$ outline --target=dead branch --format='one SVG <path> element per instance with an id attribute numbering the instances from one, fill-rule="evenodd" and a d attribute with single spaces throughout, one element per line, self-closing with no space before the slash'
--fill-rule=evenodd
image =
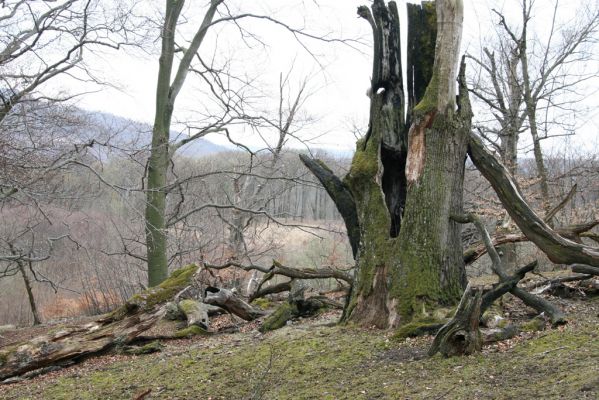
<path id="1" fill-rule="evenodd" d="M 476 134 L 471 133 L 468 149 L 468 153 L 473 162 L 482 174 L 491 184 L 509 214 L 526 237 L 540 248 L 552 262 L 560 264 L 586 264 L 599 268 L 599 249 L 594 247 L 572 241 L 561 236 L 536 214 L 529 206 L 518 188 L 517 184 L 504 165 L 500 162 L 486 149 L 481 140 Z"/>
<path id="2" fill-rule="evenodd" d="M 247 321 L 251 321 L 264 315 L 264 312 L 250 305 L 237 296 L 233 291 L 210 286 L 205 289 L 204 296 L 204 302 L 207 304 L 218 306 Z"/>
<path id="3" fill-rule="evenodd" d="M 499 255 L 493 244 L 489 234 L 486 228 L 478 216 L 471 214 L 457 216 L 453 215 L 452 219 L 461 223 L 473 223 L 479 231 L 487 248 L 487 251 L 492 261 L 492 271 L 499 276 L 501 282 L 509 281 L 511 277 L 503 270 Z M 551 319 L 552 324 L 556 325 L 566 323 L 565 315 L 558 308 L 548 301 L 538 296 L 532 294 L 514 285 L 510 291 L 514 295 L 519 298 L 527 305 L 535 309 L 540 312 L 545 312 L 547 316 Z"/>
<path id="4" fill-rule="evenodd" d="M 599 268 L 586 265 L 576 264 L 572 266 L 572 271 L 578 273 L 588 274 L 590 275 L 599 276 Z"/>
<path id="5" fill-rule="evenodd" d="M 116 310 L 88 324 L 65 328 L 59 331 L 38 337 L 26 342 L 10 345 L 0 349 L 0 381 L 42 368 L 76 362 L 83 358 L 107 351 L 116 347 L 126 345 L 132 342 L 143 332 L 150 328 L 166 314 L 165 303 L 173 299 L 173 297 L 192 282 L 198 269 L 194 264 L 175 271 L 162 285 L 147 290 L 134 296 Z"/>

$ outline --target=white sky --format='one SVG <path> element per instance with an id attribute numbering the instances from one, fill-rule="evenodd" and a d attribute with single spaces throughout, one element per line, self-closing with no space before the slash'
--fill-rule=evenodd
<path id="1" fill-rule="evenodd" d="M 243 23 L 247 29 L 257 34 L 267 46 L 263 47 L 254 41 L 252 50 L 241 44 L 239 34 L 234 27 L 219 27 L 210 34 L 200 52 L 208 57 L 217 53 L 220 59 L 230 59 L 231 68 L 235 73 L 257 78 L 265 94 L 257 107 L 271 109 L 275 107 L 279 74 L 287 72 L 293 63 L 292 83 L 296 84 L 307 75 L 312 76 L 309 86 L 314 93 L 306 105 L 305 112 L 318 120 L 301 131 L 302 138 L 320 137 L 312 142 L 315 147 L 333 147 L 344 150 L 353 150 L 355 140 L 351 125 L 366 127 L 368 117 L 368 99 L 365 94 L 369 84 L 371 65 L 371 46 L 360 46 L 361 52 L 339 44 L 328 44 L 306 41 L 325 70 L 283 29 L 263 21 L 254 21 Z M 114 83 L 120 90 L 109 88 L 80 97 L 79 106 L 150 123 L 154 116 L 155 83 L 158 64 L 157 49 L 145 55 L 139 51 L 129 51 L 97 53 L 86 61 L 100 77 Z M 366 21 L 357 18 L 356 12 L 357 6 L 371 3 L 364 0 L 303 0 L 249 1 L 237 0 L 238 9 L 275 16 L 294 27 L 305 27 L 306 31 L 317 34 L 329 33 L 331 37 L 360 38 L 368 44 L 371 40 L 370 28 Z M 465 0 L 465 17 L 462 50 L 477 53 L 494 28 L 490 8 L 502 10 L 517 22 L 518 16 L 517 0 Z M 175 118 L 183 121 L 196 118 L 194 112 L 206 97 L 199 92 L 197 82 L 190 78 L 176 105 Z M 573 143 L 595 143 L 599 126 L 599 112 L 587 114 L 580 130 L 581 134 Z M 186 33 L 202 20 L 197 10 L 202 9 L 207 1 L 188 1 L 186 8 L 188 19 Z M 547 24 L 547 0 L 537 0 L 541 6 L 533 19 L 536 28 Z M 258 146 L 259 138 L 238 131 L 238 137 L 253 146 Z M 61 86 L 72 92 L 81 91 L 79 82 L 59 82 Z M 144 1 L 148 10 L 160 9 L 164 1 Z M 568 12 L 572 13 L 579 1 L 562 0 Z M 208 137 L 214 142 L 224 143 L 225 139 L 216 135 Z M 405 0 L 398 2 L 399 11 L 405 10 Z M 598 102 L 590 100 L 588 106 L 596 106 Z M 405 18 L 400 17 L 405 26 Z"/>

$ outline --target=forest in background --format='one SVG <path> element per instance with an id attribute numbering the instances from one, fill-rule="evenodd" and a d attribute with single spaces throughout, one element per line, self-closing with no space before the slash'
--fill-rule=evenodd
<path id="1" fill-rule="evenodd" d="M 2 184 L 1 297 L 0 323 L 21 325 L 33 322 L 31 307 L 34 302 L 42 320 L 108 311 L 147 285 L 149 257 L 146 253 L 148 196 L 157 189 L 149 188 L 152 153 L 157 148 L 151 138 L 158 125 L 153 127 L 104 114 L 84 112 L 76 107 L 77 95 L 65 94 L 52 98 L 42 95 L 45 83 L 63 74 L 79 74 L 89 81 L 98 81 L 84 62 L 83 48 L 145 48 L 148 17 L 132 8 L 89 2 L 83 9 L 78 2 L 66 2 L 50 6 L 42 2 L 25 13 L 22 2 L 10 3 L 1 21 L 8 29 L 1 60 L 6 88 L 2 94 Z M 340 176 L 350 170 L 350 157 L 330 155 L 316 149 L 311 151 L 287 145 L 316 121 L 304 108 L 317 95 L 308 78 L 280 73 L 270 113 L 252 108 L 256 88 L 249 77 L 231 78 L 228 68 L 219 69 L 220 55 L 213 54 L 211 64 L 202 59 L 194 71 L 183 53 L 170 92 L 179 92 L 189 69 L 204 86 L 199 92 L 210 97 L 199 113 L 199 121 L 189 121 L 184 129 L 166 131 L 172 151 L 165 166 L 167 183 L 156 190 L 169 196 L 165 206 L 166 257 L 170 268 L 201 260 L 218 266 L 232 261 L 250 265 L 279 260 L 296 268 L 326 266 L 350 270 L 353 263 L 342 220 L 328 194 L 297 157 L 300 152 L 322 159 Z M 468 78 L 477 115 L 474 128 L 513 172 L 534 209 L 548 211 L 576 188 L 552 222 L 556 226 L 569 226 L 594 220 L 597 199 L 595 151 L 553 146 L 552 154 L 542 154 L 541 141 L 551 137 L 572 135 L 577 127 L 577 104 L 585 98 L 583 87 L 597 77 L 592 69 L 597 27 L 597 11 L 587 5 L 582 21 L 577 28 L 555 23 L 547 40 L 546 32 L 527 36 L 526 26 L 534 21 L 533 4 L 523 2 L 522 21 L 506 22 L 506 16 L 496 9 L 497 38 L 477 53 L 468 53 Z M 487 182 L 468 163 L 464 191 L 465 210 L 478 212 L 500 234 L 516 229 Z M 316 36 L 275 20 L 274 24 L 295 36 L 304 49 L 306 39 L 350 47 L 362 44 L 358 41 Z M 243 125 L 256 135 L 270 135 L 261 148 L 240 143 L 230 136 L 227 126 Z M 255 273 L 229 272 L 224 284 L 247 291 Z M 222 149 L 201 138 L 210 133 L 226 134 L 235 150 Z M 212 2 L 205 16 L 226 22 L 229 11 L 216 12 L 221 2 Z M 462 234 L 465 248 L 481 239 L 472 228 Z M 532 248 L 509 262 L 512 266 L 540 253 Z M 168 35 L 162 34 L 163 50 L 186 53 L 187 49 L 175 44 L 168 50 Z M 207 28 L 201 28 L 190 44 L 197 52 Z M 59 27 L 52 36 L 49 29 L 27 30 L 27 22 L 47 27 Z M 240 14 L 237 18 L 263 19 L 253 14 Z M 366 127 L 354 127 L 357 136 L 365 135 Z M 527 145 L 532 149 L 523 157 L 518 155 Z M 471 274 L 481 273 L 481 267 L 472 267 Z M 24 69 L 28 62 L 33 69 L 28 73 Z M 530 132 L 531 140 L 519 140 Z M 242 37 L 251 28 L 242 27 Z M 560 9 L 555 3 L 554 19 Z"/>

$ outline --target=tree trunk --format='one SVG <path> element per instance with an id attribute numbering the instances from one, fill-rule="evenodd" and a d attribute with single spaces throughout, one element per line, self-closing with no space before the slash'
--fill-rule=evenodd
<path id="1" fill-rule="evenodd" d="M 466 88 L 461 86 L 459 109 L 455 109 L 455 82 L 463 11 L 461 1 L 439 1 L 435 4 L 431 2 L 408 6 L 408 95 L 403 94 L 398 13 L 395 3 L 375 0 L 371 10 L 365 6 L 358 8 L 358 14 L 370 23 L 374 36 L 374 52 L 369 130 L 364 138 L 359 140 L 349 173 L 341 184 L 324 185 L 336 204 L 346 204 L 340 211 L 346 223 L 352 244 L 356 242 L 351 232 L 359 232 L 355 280 L 343 318 L 364 326 L 393 327 L 408 321 L 416 314 L 426 313 L 439 305 L 455 304 L 459 300 L 466 281 L 460 239 L 460 226 L 449 218 L 452 213 L 461 212 L 464 163 L 471 117 Z M 406 99 L 410 107 L 407 122 L 404 113 Z M 357 215 L 357 224 L 351 222 L 354 208 Z M 334 187 L 348 188 L 351 196 Z M 314 167 L 304 161 L 307 167 L 319 175 Z"/>
<path id="2" fill-rule="evenodd" d="M 26 290 L 31 310 L 33 317 L 33 326 L 41 324 L 41 320 L 37 308 L 30 281 L 24 268 L 23 261 L 17 259 L 17 264 L 23 280 Z"/>
<path id="3" fill-rule="evenodd" d="M 175 34 L 180 15 L 186 0 L 167 0 L 165 17 L 161 33 L 161 54 L 159 60 L 159 67 L 156 94 L 156 106 L 150 153 L 145 177 L 147 186 L 146 193 L 145 227 L 147 251 L 148 281 L 150 287 L 158 285 L 168 277 L 167 229 L 166 218 L 167 192 L 166 186 L 168 166 L 174 152 L 187 142 L 194 140 L 198 136 L 192 136 L 179 142 L 173 146 L 169 145 L 171 121 L 177 96 L 182 88 L 190 68 L 192 60 L 196 56 L 216 13 L 216 9 L 223 2 L 216 0 L 211 1 L 202 21 L 188 47 L 183 53 L 174 74 Z"/>
<path id="4" fill-rule="evenodd" d="M 430 357 L 440 351 L 446 357 L 458 355 L 469 355 L 482 350 L 482 339 L 479 324 L 482 290 L 481 288 L 473 288 L 469 285 L 465 291 L 453 318 L 439 330 L 428 353 Z"/>
<path id="5" fill-rule="evenodd" d="M 160 284 L 168 275 L 166 224 L 166 179 L 168 166 L 169 152 L 170 127 L 174 104 L 174 96 L 171 90 L 171 75 L 173 67 L 175 44 L 175 32 L 177 23 L 184 1 L 175 2 L 167 1 L 165 20 L 162 31 L 162 44 L 156 93 L 156 106 L 151 148 L 146 174 L 147 183 L 145 221 L 148 273 L 148 283 L 150 287 Z"/>

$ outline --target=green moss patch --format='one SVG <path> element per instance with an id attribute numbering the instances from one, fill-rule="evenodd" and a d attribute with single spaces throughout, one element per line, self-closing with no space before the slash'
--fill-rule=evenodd
<path id="1" fill-rule="evenodd" d="M 443 325 L 446 321 L 441 320 L 433 317 L 426 318 L 421 318 L 413 320 L 413 321 L 402 326 L 397 330 L 393 336 L 393 340 L 402 341 L 410 337 L 415 337 L 425 335 L 435 334 Z"/>
<path id="2" fill-rule="evenodd" d="M 175 337 L 180 338 L 189 338 L 195 336 L 203 336 L 210 335 L 210 333 L 202 328 L 196 325 L 192 325 L 188 327 L 180 330 L 175 333 Z"/>
<path id="3" fill-rule="evenodd" d="M 257 298 L 252 301 L 251 304 L 261 309 L 261 310 L 265 310 L 269 309 L 272 305 L 272 302 L 269 300 L 265 298 Z"/>
<path id="4" fill-rule="evenodd" d="M 66 371 L 67 375 L 41 378 L 33 384 L 29 382 L 0 387 L 0 399 L 130 399 L 140 392 L 151 390 L 151 397 L 158 399 L 195 399 L 199 398 L 228 399 L 262 398 L 267 399 L 463 399 L 593 399 L 598 397 L 599 351 L 598 319 L 596 310 L 591 314 L 559 329 L 549 329 L 507 351 L 498 352 L 496 348 L 486 348 L 484 353 L 466 357 L 445 358 L 438 356 L 430 358 L 425 356 L 430 340 L 424 338 L 399 343 L 389 340 L 383 331 L 364 330 L 340 326 L 288 326 L 270 335 L 258 336 L 254 333 L 210 336 L 183 346 L 171 342 L 162 353 L 97 363 Z"/>
<path id="5" fill-rule="evenodd" d="M 122 351 L 125 353 L 131 355 L 140 355 L 149 354 L 162 351 L 164 346 L 158 341 L 153 341 L 141 346 L 129 346 Z"/>
<path id="6" fill-rule="evenodd" d="M 296 305 L 285 302 L 278 307 L 273 313 L 266 318 L 260 328 L 259 327 L 260 332 L 266 332 L 278 329 L 286 325 L 287 321 L 288 321 L 298 315 L 298 310 Z"/>
<path id="7" fill-rule="evenodd" d="M 121 319 L 127 315 L 140 309 L 147 311 L 151 310 L 155 306 L 159 304 L 164 303 L 170 300 L 180 291 L 190 284 L 191 280 L 198 268 L 196 264 L 191 264 L 173 271 L 169 278 L 157 286 L 148 289 L 131 297 L 125 304 L 114 311 L 110 314 L 110 318 L 117 320 Z"/>

